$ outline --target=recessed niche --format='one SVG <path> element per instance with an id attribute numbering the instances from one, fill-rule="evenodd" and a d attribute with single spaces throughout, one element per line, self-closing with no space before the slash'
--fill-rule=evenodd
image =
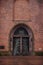
<path id="1" fill-rule="evenodd" d="M 5 47 L 4 46 L 0 46 L 0 49 L 4 49 Z"/>

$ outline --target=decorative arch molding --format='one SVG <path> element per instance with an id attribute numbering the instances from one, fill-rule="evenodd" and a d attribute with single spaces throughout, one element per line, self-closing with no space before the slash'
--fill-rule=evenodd
<path id="1" fill-rule="evenodd" d="M 9 39 L 9 49 L 12 56 L 13 50 L 13 37 L 14 33 L 17 29 L 21 27 L 25 28 L 28 33 L 29 39 L 29 54 L 32 55 L 32 53 L 34 50 L 34 36 L 33 32 L 30 27 L 25 24 L 21 24 L 23 23 L 19 24 L 13 27 L 10 32 Z"/>

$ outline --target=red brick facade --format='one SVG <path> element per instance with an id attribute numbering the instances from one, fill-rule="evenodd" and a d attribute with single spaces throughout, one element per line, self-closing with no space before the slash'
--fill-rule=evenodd
<path id="1" fill-rule="evenodd" d="M 1 2 L 0 7 L 0 47 L 1 45 L 6 47 L 4 49 L 0 49 L 0 51 L 9 51 L 9 44 L 10 46 L 9 41 L 10 41 L 9 38 L 10 32 L 13 28 L 14 27 L 19 24 L 24 24 L 31 28 L 32 31 L 34 35 L 34 51 L 41 51 L 39 50 L 43 51 L 43 3 L 40 3 L 36 0 L 13 0 L 15 1 L 11 0 L 0 0 L 0 4 Z"/>

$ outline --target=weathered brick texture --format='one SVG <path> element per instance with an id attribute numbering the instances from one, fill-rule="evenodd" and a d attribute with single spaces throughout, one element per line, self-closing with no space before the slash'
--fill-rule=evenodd
<path id="1" fill-rule="evenodd" d="M 40 50 L 43 51 L 43 3 L 41 4 L 40 3 L 39 4 L 37 0 L 17 0 L 13 2 L 13 0 L 2 0 L 0 1 L 1 4 L 0 4 L 0 45 L 4 45 L 5 46 L 5 49 L 2 49 L 2 51 L 8 51 L 9 50 L 9 35 L 12 28 L 16 25 L 20 23 L 23 23 L 30 27 L 32 30 L 34 34 L 34 51 L 39 51 Z M 15 19 L 17 22 L 15 22 Z M 20 20 L 20 21 L 17 21 L 17 20 Z M 22 19 L 23 21 L 21 22 Z M 24 20 L 26 20 L 25 22 Z M 14 20 L 13 20 L 14 19 Z M 28 21 L 27 21 L 28 20 Z M 31 21 L 30 21 L 31 20 Z"/>

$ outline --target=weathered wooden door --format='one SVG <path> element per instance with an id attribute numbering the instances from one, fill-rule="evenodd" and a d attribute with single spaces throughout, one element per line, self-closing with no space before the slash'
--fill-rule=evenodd
<path id="1" fill-rule="evenodd" d="M 17 55 L 18 56 L 22 55 L 23 56 L 27 56 L 29 53 L 29 38 L 27 37 L 13 37 L 13 55 Z"/>
<path id="2" fill-rule="evenodd" d="M 17 27 L 13 28 L 12 32 L 11 33 L 11 52 L 12 50 L 11 54 L 15 56 L 15 55 L 18 56 L 22 55 L 23 56 L 27 56 L 32 54 L 33 48 L 33 34 L 31 30 L 31 29 L 24 25 L 18 25 Z"/>
<path id="3" fill-rule="evenodd" d="M 18 28 L 14 33 L 13 40 L 13 55 L 28 55 L 29 49 L 29 38 L 26 30 L 22 27 Z"/>

